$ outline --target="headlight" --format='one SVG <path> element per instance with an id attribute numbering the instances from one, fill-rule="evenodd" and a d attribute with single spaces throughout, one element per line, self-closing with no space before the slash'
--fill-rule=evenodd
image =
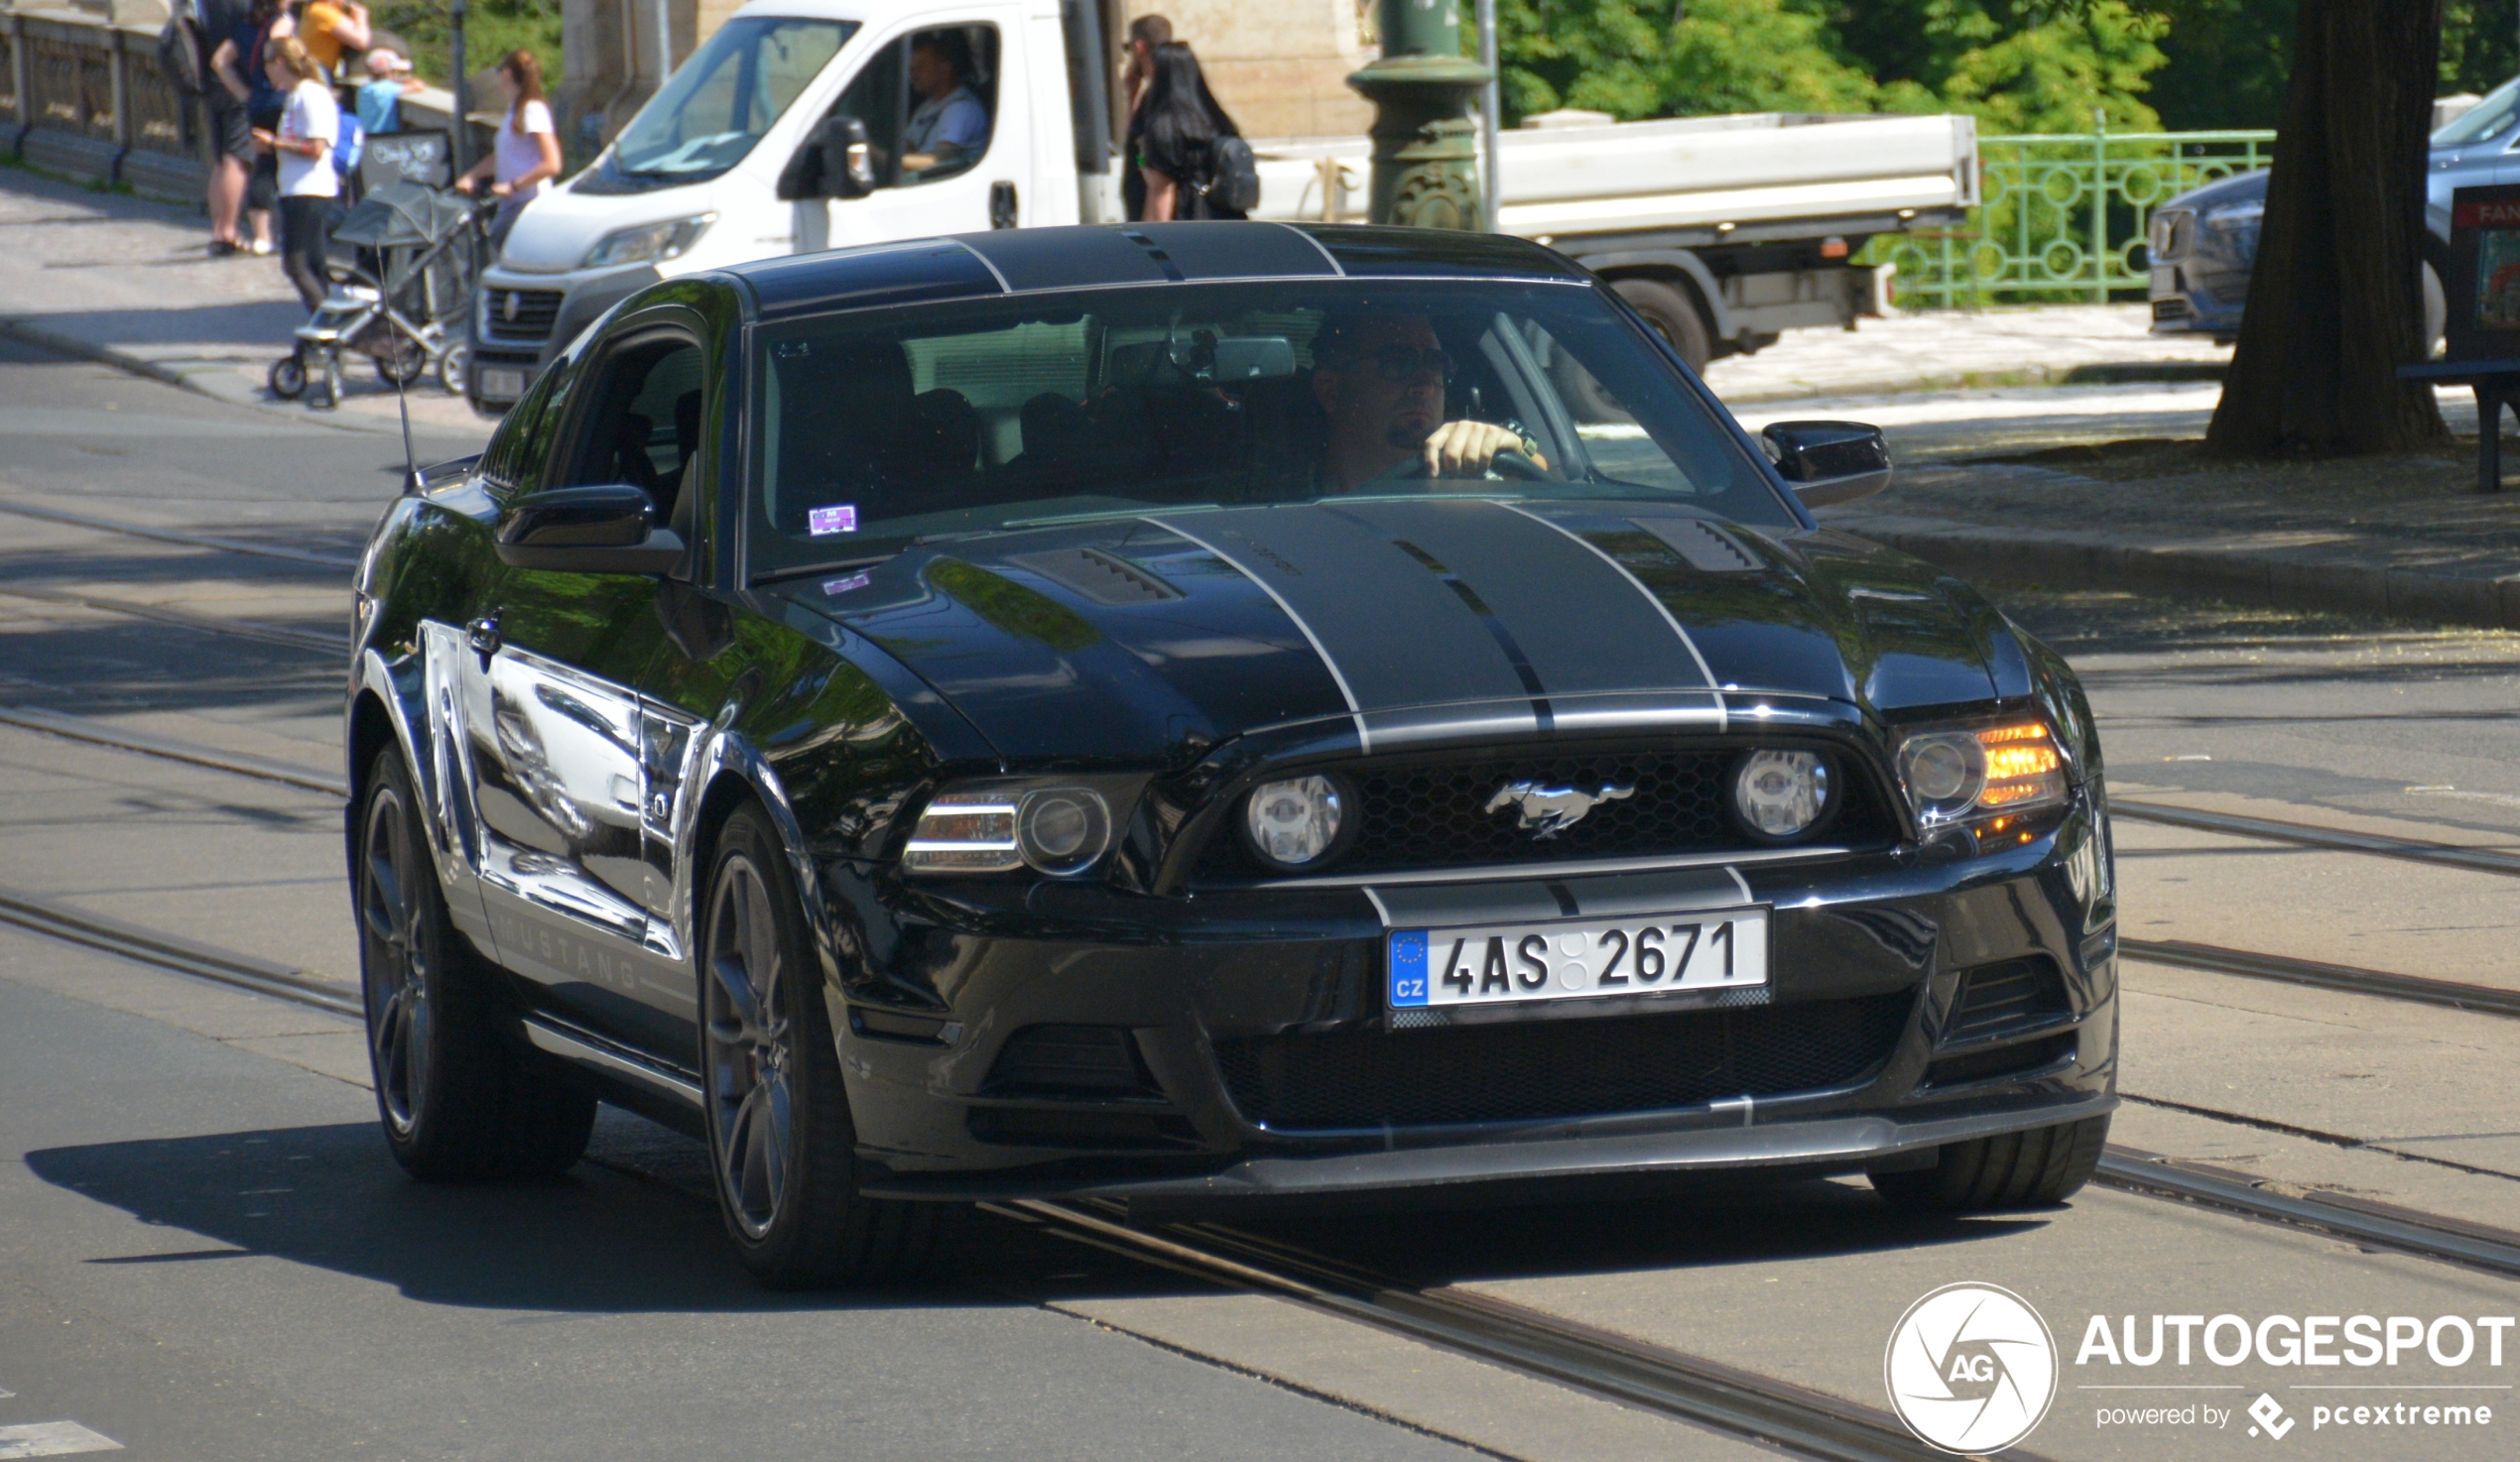
<path id="1" fill-rule="evenodd" d="M 1763 750 L 1745 756 L 1734 779 L 1734 802 L 1742 821 L 1755 833 L 1765 838 L 1784 839 L 1800 836 L 1816 825 L 1829 808 L 1831 792 L 1828 764 L 1820 756 L 1811 752 Z"/>
<path id="2" fill-rule="evenodd" d="M 1347 810 L 1340 787 L 1330 778 L 1319 775 L 1259 784 L 1245 797 L 1244 830 L 1252 849 L 1266 864 L 1293 870 L 1321 862 L 1337 844 Z"/>
<path id="3" fill-rule="evenodd" d="M 581 268 L 597 268 L 674 259 L 689 250 L 714 221 L 718 215 L 709 213 L 688 218 L 641 225 L 618 230 L 605 236 L 585 256 Z"/>
<path id="4" fill-rule="evenodd" d="M 1098 792 L 1083 789 L 1049 789 L 1028 792 L 944 793 L 933 800 L 917 822 L 902 861 L 905 871 L 936 873 L 997 873 L 1027 866 L 1054 876 L 1075 875 L 1091 868 L 1110 844 L 1111 821 L 1106 801 Z"/>
<path id="5" fill-rule="evenodd" d="M 1980 814 L 2017 813 L 2064 803 L 2067 792 L 2064 760 L 2045 722 L 2032 720 L 1966 731 L 1930 732 L 1911 735 L 1901 743 L 1898 755 L 1899 777 L 1921 824 L 1929 828 Z"/>

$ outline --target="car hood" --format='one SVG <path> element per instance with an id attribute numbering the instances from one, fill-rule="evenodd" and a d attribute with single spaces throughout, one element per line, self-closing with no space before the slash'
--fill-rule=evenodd
<path id="1" fill-rule="evenodd" d="M 856 631 L 926 680 L 1006 758 L 1169 760 L 1262 728 L 1343 717 L 1375 749 L 1469 731 L 1506 736 L 1752 715 L 1761 696 L 1817 697 L 1879 712 L 2028 693 L 2026 662 L 1999 616 L 1974 595 L 1922 563 L 1839 533 L 1765 533 L 1663 506 L 1421 499 L 1180 511 L 926 544 L 873 566 L 784 581 L 772 592 Z"/>

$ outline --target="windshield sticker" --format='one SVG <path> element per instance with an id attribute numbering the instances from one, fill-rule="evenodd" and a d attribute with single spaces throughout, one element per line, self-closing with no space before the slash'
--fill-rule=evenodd
<path id="1" fill-rule="evenodd" d="M 819 537 L 855 532 L 857 528 L 857 512 L 853 503 L 809 509 L 808 524 L 810 536 Z"/>
<path id="2" fill-rule="evenodd" d="M 827 596 L 834 596 L 865 587 L 871 582 L 871 573 L 862 571 L 839 578 L 824 581 L 821 585 L 821 591 Z"/>

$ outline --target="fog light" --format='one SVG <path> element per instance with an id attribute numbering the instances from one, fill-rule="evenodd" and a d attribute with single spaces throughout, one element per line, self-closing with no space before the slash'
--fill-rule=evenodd
<path id="1" fill-rule="evenodd" d="M 1261 784 L 1248 794 L 1245 806 L 1245 832 L 1254 851 L 1266 862 L 1284 868 L 1304 867 L 1321 861 L 1338 841 L 1345 810 L 1339 786 L 1328 777 L 1312 776 Z"/>
<path id="2" fill-rule="evenodd" d="M 1110 818 L 1102 796 L 1087 789 L 1035 792 L 1025 795 L 1017 819 L 1017 839 L 1025 861 L 1040 872 L 1065 876 L 1082 871 L 1095 863 L 1109 842 Z"/>
<path id="3" fill-rule="evenodd" d="M 1830 794 L 1828 768 L 1821 756 L 1804 751 L 1757 751 L 1744 758 L 1734 782 L 1735 804 L 1745 824 L 1762 836 L 1781 839 L 1798 836 L 1810 830 L 1827 810 Z"/>

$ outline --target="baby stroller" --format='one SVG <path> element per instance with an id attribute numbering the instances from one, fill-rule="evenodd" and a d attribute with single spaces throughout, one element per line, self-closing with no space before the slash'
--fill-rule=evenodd
<path id="1" fill-rule="evenodd" d="M 359 251 L 359 267 L 332 266 L 333 288 L 310 320 L 295 331 L 297 346 L 270 370 L 268 384 L 275 397 L 294 400 L 314 389 L 310 404 L 329 409 L 339 400 L 341 355 L 344 348 L 372 357 L 382 381 L 400 389 L 434 370 L 442 390 L 461 396 L 468 355 L 465 317 L 477 274 L 473 200 L 405 181 L 377 187 L 348 211 L 330 237 Z"/>

